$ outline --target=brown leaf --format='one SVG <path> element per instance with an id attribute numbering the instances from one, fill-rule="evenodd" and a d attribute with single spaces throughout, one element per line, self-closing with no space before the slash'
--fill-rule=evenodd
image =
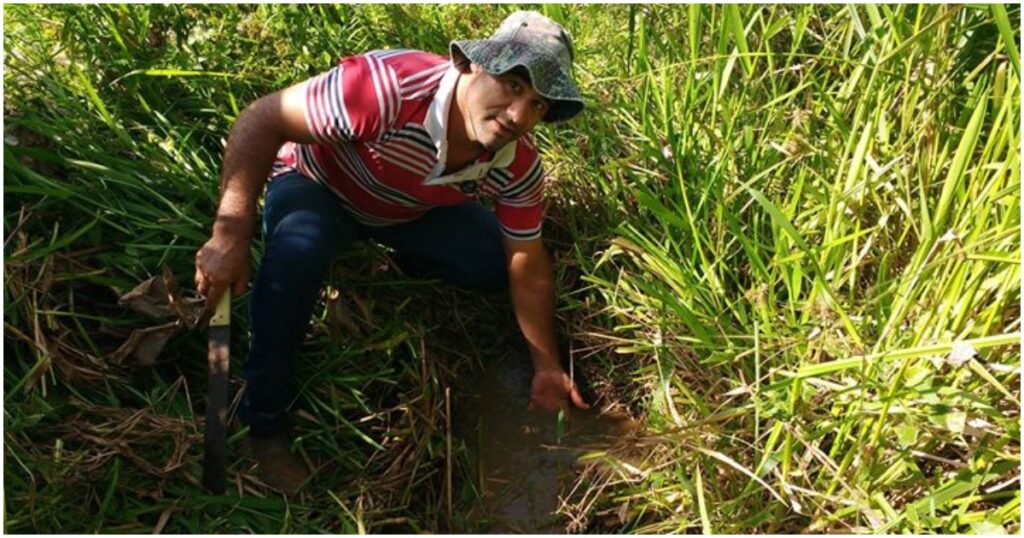
<path id="1" fill-rule="evenodd" d="M 168 266 L 162 266 L 160 275 L 146 280 L 127 293 L 120 297 L 119 303 L 127 306 L 136 312 L 156 318 L 178 317 L 189 329 L 195 328 L 204 312 L 205 304 L 205 299 L 201 297 L 190 297 L 184 298 L 179 296 L 176 280 L 172 271 Z"/>
<path id="2" fill-rule="evenodd" d="M 172 504 L 166 508 L 161 514 L 158 519 L 157 523 L 153 530 L 152 534 L 161 534 L 167 523 L 172 513 L 176 510 L 176 506 Z"/>
<path id="3" fill-rule="evenodd" d="M 113 356 L 117 362 L 122 363 L 129 354 L 133 355 L 142 366 L 151 366 L 155 364 L 159 355 L 168 341 L 180 328 L 182 323 L 179 319 L 166 324 L 134 330 L 127 340 L 115 351 Z"/>
<path id="4" fill-rule="evenodd" d="M 169 307 L 189 329 L 194 329 L 205 312 L 206 303 L 205 298 L 199 296 L 187 298 L 179 296 L 175 277 L 169 267 L 165 265 L 162 269 L 162 277 L 165 288 L 168 292 Z"/>
<path id="5" fill-rule="evenodd" d="M 156 318 L 170 317 L 174 314 L 169 307 L 169 296 L 163 278 L 153 277 L 144 281 L 130 291 L 119 298 L 119 304 L 127 306 L 137 312 Z"/>

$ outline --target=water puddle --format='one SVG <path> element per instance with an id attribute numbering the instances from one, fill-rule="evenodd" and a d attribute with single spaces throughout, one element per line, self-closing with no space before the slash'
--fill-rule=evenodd
<path id="1" fill-rule="evenodd" d="M 571 410 L 560 423 L 557 412 L 527 411 L 532 371 L 528 355 L 515 353 L 489 365 L 476 385 L 461 398 L 463 413 L 460 429 L 465 440 L 476 448 L 477 488 L 482 492 L 482 502 L 467 515 L 469 521 L 491 533 L 565 533 L 565 522 L 553 514 L 559 506 L 559 495 L 576 477 L 575 463 L 578 457 L 588 451 L 605 449 L 615 440 L 636 427 L 626 416 L 602 414 L 597 410 Z"/>

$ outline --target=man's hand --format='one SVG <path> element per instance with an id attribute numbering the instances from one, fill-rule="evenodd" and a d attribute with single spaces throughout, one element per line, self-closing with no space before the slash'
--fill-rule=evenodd
<path id="1" fill-rule="evenodd" d="M 509 263 L 509 275 L 510 293 L 517 320 L 528 345 L 535 373 L 531 385 L 531 397 L 528 407 L 531 411 L 536 409 L 555 410 L 567 407 L 567 397 L 577 407 L 583 409 L 589 408 L 580 395 L 577 387 L 559 364 L 554 329 L 554 279 L 549 261 L 541 239 L 523 241 L 506 239 L 504 244 Z"/>
<path id="2" fill-rule="evenodd" d="M 563 369 L 547 369 L 535 371 L 531 386 L 531 398 L 527 409 L 531 411 L 538 409 L 553 410 L 567 408 L 566 398 L 569 398 L 575 406 L 581 409 L 588 409 L 589 405 L 584 402 L 575 384 Z"/>
<path id="3" fill-rule="evenodd" d="M 199 293 L 207 298 L 207 309 L 212 310 L 216 305 L 222 294 L 230 287 L 235 296 L 243 294 L 247 288 L 250 277 L 250 240 L 247 234 L 235 234 L 227 232 L 215 232 L 196 254 L 195 284 Z"/>

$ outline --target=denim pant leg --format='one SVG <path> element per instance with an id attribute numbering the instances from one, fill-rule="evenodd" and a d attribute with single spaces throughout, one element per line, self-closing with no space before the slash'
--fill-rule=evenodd
<path id="1" fill-rule="evenodd" d="M 499 224 L 493 212 L 474 202 L 452 206 L 434 208 L 415 221 L 384 227 L 367 227 L 367 234 L 375 240 L 395 249 L 399 266 L 415 275 L 436 277 L 455 285 L 487 292 L 503 291 L 508 288 L 507 263 Z"/>
<path id="2" fill-rule="evenodd" d="M 272 180 L 265 199 L 263 224 L 266 241 L 265 253 L 250 298 L 251 340 L 249 354 L 244 367 L 247 384 L 240 411 L 240 417 L 254 436 L 268 436 L 283 432 L 287 425 L 287 411 L 291 398 L 290 382 L 297 352 L 308 326 L 311 314 L 323 280 L 338 249 L 359 238 L 361 226 L 350 217 L 327 188 L 297 173 Z"/>

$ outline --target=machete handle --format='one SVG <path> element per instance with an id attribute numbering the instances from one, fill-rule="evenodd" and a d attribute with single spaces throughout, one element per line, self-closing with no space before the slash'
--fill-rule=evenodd
<path id="1" fill-rule="evenodd" d="M 231 289 L 226 289 L 218 303 L 215 311 L 209 322 L 209 326 L 229 326 L 231 321 Z"/>

